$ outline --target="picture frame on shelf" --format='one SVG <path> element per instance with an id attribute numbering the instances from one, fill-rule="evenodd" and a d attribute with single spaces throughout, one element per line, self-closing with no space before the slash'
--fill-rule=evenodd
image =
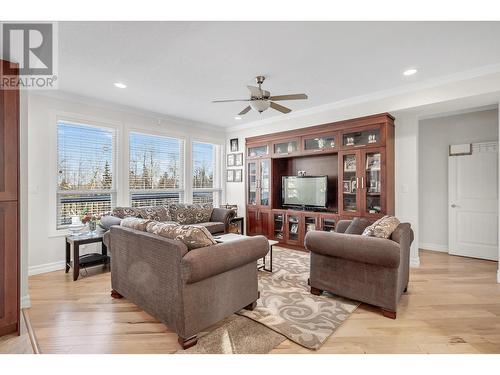
<path id="1" fill-rule="evenodd" d="M 233 181 L 236 182 L 242 182 L 242 176 L 243 170 L 241 169 L 235 169 L 234 172 L 234 177 Z"/>
<path id="2" fill-rule="evenodd" d="M 356 157 L 351 155 L 347 155 L 344 160 L 344 172 L 355 172 L 356 170 Z"/>
<path id="3" fill-rule="evenodd" d="M 366 170 L 373 171 L 379 171 L 381 167 L 381 161 L 380 154 L 378 153 L 373 153 L 375 154 L 367 155 L 366 160 Z"/>
<path id="4" fill-rule="evenodd" d="M 351 191 L 351 181 L 343 181 L 343 192 L 346 193 L 350 193 Z"/>
<path id="5" fill-rule="evenodd" d="M 235 154 L 228 154 L 227 157 L 227 167 L 231 167 L 235 166 Z"/>
<path id="6" fill-rule="evenodd" d="M 235 166 L 243 166 L 243 153 L 237 153 L 239 154 L 235 154 Z"/>
<path id="7" fill-rule="evenodd" d="M 350 182 L 351 182 L 351 191 L 349 192 L 353 193 L 356 193 L 357 189 L 357 181 L 354 177 Z"/>
<path id="8" fill-rule="evenodd" d="M 238 152 L 239 150 L 239 142 L 238 138 L 235 138 L 230 140 L 230 151 L 233 152 Z"/>
<path id="9" fill-rule="evenodd" d="M 229 182 L 234 182 L 234 172 L 236 171 L 232 170 L 227 170 L 226 173 L 226 181 Z"/>

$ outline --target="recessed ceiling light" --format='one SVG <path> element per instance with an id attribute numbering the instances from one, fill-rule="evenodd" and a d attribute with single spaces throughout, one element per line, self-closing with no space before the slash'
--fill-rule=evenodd
<path id="1" fill-rule="evenodd" d="M 405 70 L 403 73 L 403 75 L 408 76 L 415 75 L 413 74 L 417 73 L 417 69 L 413 68 L 412 68 Z"/>
<path id="2" fill-rule="evenodd" d="M 122 89 L 127 88 L 127 85 L 123 83 L 119 82 L 115 82 L 114 85 L 116 87 Z"/>
<path id="3" fill-rule="evenodd" d="M 243 118 L 240 116 L 235 116 L 234 119 L 236 120 L 240 120 Z"/>

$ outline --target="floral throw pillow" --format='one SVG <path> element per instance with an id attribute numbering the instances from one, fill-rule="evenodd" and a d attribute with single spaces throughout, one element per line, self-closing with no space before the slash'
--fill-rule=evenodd
<path id="1" fill-rule="evenodd" d="M 371 225 L 366 228 L 363 232 L 362 235 L 375 237 L 380 238 L 384 238 L 386 239 L 390 237 L 392 233 L 397 227 L 401 222 L 395 217 L 386 215 L 382 218 L 376 221 Z"/>
<path id="2" fill-rule="evenodd" d="M 183 225 L 195 224 L 198 223 L 209 222 L 210 220 L 213 208 L 211 204 L 187 204 L 178 203 L 169 205 L 171 220 Z"/>
<path id="3" fill-rule="evenodd" d="M 150 222 L 147 227 L 147 231 L 169 239 L 178 240 L 184 243 L 189 250 L 214 245 L 216 242 L 210 233 L 205 227 L 193 225 L 182 225 L 166 223 L 158 223 Z"/>
<path id="4" fill-rule="evenodd" d="M 123 219 L 120 224 L 121 226 L 141 231 L 146 231 L 147 225 L 152 222 L 152 220 L 132 217 L 128 217 L 124 219 Z"/>

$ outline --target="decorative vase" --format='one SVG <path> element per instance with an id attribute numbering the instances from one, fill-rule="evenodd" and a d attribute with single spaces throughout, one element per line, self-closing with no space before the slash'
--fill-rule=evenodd
<path id="1" fill-rule="evenodd" d="M 93 233 L 96 231 L 96 220 L 90 220 L 89 223 L 89 230 L 92 234 Z"/>

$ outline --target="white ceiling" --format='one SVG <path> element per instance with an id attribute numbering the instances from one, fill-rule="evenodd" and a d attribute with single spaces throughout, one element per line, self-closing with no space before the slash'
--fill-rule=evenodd
<path id="1" fill-rule="evenodd" d="M 500 22 L 437 22 L 154 22 L 61 22 L 59 26 L 59 88 L 65 91 L 173 116 L 226 127 L 276 116 L 287 116 L 270 109 L 262 114 L 252 111 L 237 122 L 233 117 L 247 105 L 243 103 L 211 104 L 212 99 L 245 98 L 249 95 L 245 86 L 253 83 L 255 75 L 264 74 L 267 78 L 264 87 L 274 95 L 306 92 L 310 100 L 279 102 L 295 110 L 304 109 L 382 90 L 386 90 L 451 74 L 500 63 Z M 402 76 L 402 71 L 410 67 L 418 67 L 417 75 L 408 77 Z M 117 89 L 113 85 L 117 80 L 128 84 L 128 89 Z"/>

